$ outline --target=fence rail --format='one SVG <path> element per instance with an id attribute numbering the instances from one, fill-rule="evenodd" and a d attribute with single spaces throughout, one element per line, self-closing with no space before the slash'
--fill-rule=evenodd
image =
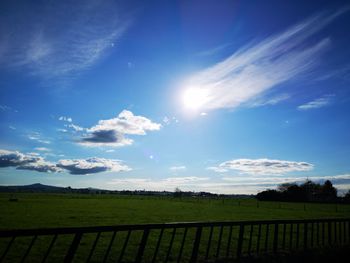
<path id="1" fill-rule="evenodd" d="M 328 246 L 350 244 L 350 219 L 314 219 L 312 220 L 276 220 L 254 221 L 218 222 L 200 222 L 109 226 L 36 229 L 8 230 L 0 231 L 0 262 L 153 262 L 204 262 L 210 260 L 233 258 L 238 259 L 245 255 L 268 253 L 275 253 L 279 251 L 308 249 Z"/>

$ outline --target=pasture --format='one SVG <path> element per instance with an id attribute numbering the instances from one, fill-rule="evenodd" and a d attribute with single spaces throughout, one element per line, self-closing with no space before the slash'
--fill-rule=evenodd
<path id="1" fill-rule="evenodd" d="M 0 194 L 0 229 L 36 228 L 59 227 L 97 226 L 108 225 L 158 223 L 179 222 L 212 221 L 264 220 L 283 219 L 350 218 L 350 205 L 330 204 L 267 202 L 258 202 L 254 199 L 219 199 L 197 198 L 179 198 L 165 197 L 102 195 L 70 194 L 26 194 L 22 193 L 15 195 L 19 202 L 9 202 L 10 194 Z"/>
<path id="2" fill-rule="evenodd" d="M 1 194 L 0 201 L 0 225 L 2 230 L 9 229 L 63 227 L 102 226 L 109 225 L 209 221 L 231 221 L 252 220 L 346 218 L 350 217 L 350 205 L 258 202 L 254 199 L 223 199 L 187 198 L 104 195 L 53 194 L 16 194 L 17 202 L 9 202 L 10 194 Z M 236 255 L 237 247 L 241 247 L 243 253 L 249 253 L 250 249 L 258 252 L 271 250 L 274 246 L 274 230 L 273 225 L 257 225 L 247 225 L 245 232 L 240 232 L 239 225 L 231 226 L 229 225 L 203 228 L 202 238 L 198 248 L 199 258 L 217 258 Z M 142 237 L 143 231 L 109 231 L 96 235 L 96 233 L 84 234 L 74 257 L 74 262 L 86 262 L 88 257 L 90 262 L 134 262 Z M 144 255 L 143 262 L 189 262 L 191 255 L 194 241 L 197 235 L 196 228 L 180 228 L 170 228 L 162 230 L 152 230 L 149 235 Z M 17 238 L 15 243 L 8 252 L 4 262 L 11 262 L 20 261 L 25 257 L 31 262 L 42 261 L 43 257 L 51 242 L 56 243 L 48 255 L 46 261 L 51 262 L 62 262 L 74 236 L 70 235 L 60 235 L 57 239 L 52 236 L 44 236 L 33 239 L 29 237 Z M 314 239 L 317 243 L 345 241 L 345 236 L 341 237 L 341 233 L 350 231 L 350 223 L 335 223 L 331 225 L 320 223 L 308 224 L 309 240 Z M 280 231 L 277 238 L 280 242 L 276 245 L 281 248 L 296 249 L 303 246 L 304 238 L 301 233 L 305 232 L 305 225 L 291 224 L 280 224 Z M 5 250 L 11 239 L 2 239 L 0 243 L 0 256 Z M 34 240 L 35 244 L 27 255 L 28 248 Z M 338 229 L 333 236 L 333 228 Z M 159 251 L 154 252 L 159 243 Z"/>

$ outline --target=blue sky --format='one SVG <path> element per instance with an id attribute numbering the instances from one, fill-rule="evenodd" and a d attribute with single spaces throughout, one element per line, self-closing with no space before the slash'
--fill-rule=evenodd
<path id="1" fill-rule="evenodd" d="M 346 27 L 350 22 L 350 6 L 344 1 L 90 1 L 1 1 L 0 9 L 0 185 L 40 183 L 53 185 L 115 189 L 173 190 L 177 187 L 184 190 L 224 193 L 254 193 L 284 182 L 301 182 L 307 178 L 321 182 L 329 178 L 341 192 L 350 188 L 350 120 L 348 116 L 350 109 L 350 34 Z"/>

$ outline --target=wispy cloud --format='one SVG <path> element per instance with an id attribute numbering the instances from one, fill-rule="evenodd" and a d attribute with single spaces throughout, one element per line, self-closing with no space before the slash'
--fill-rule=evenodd
<path id="1" fill-rule="evenodd" d="M 46 139 L 43 139 L 41 134 L 38 132 L 32 132 L 28 134 L 27 133 L 27 137 L 30 141 L 31 140 L 41 143 L 46 144 L 51 144 L 51 141 Z"/>
<path id="2" fill-rule="evenodd" d="M 165 190 L 169 191 L 173 191 L 177 187 L 183 188 L 180 190 L 187 190 L 192 189 L 192 191 L 197 189 L 196 185 L 202 182 L 209 181 L 209 178 L 205 177 L 187 176 L 189 177 L 172 177 L 159 179 L 143 178 L 127 178 L 113 179 L 107 183 L 114 187 L 121 189 L 143 189 L 161 191 Z"/>
<path id="3" fill-rule="evenodd" d="M 322 97 L 321 97 L 308 102 L 298 106 L 297 109 L 303 111 L 320 108 L 324 107 L 330 104 L 332 99 L 333 95 L 327 95 Z"/>
<path id="4" fill-rule="evenodd" d="M 175 172 L 182 171 L 186 170 L 187 169 L 186 166 L 173 166 L 169 168 L 170 170 Z"/>
<path id="5" fill-rule="evenodd" d="M 60 121 L 63 121 L 71 123 L 72 122 L 72 118 L 71 117 L 61 116 L 58 118 Z"/>
<path id="6" fill-rule="evenodd" d="M 0 111 L 6 112 L 10 111 L 8 112 L 13 112 L 17 113 L 18 111 L 15 109 L 14 109 L 11 107 L 7 105 L 0 105 Z"/>
<path id="7" fill-rule="evenodd" d="M 216 172 L 227 172 L 230 170 L 235 170 L 245 174 L 262 175 L 279 175 L 295 171 L 308 171 L 313 169 L 313 165 L 309 163 L 305 162 L 300 162 L 280 160 L 266 159 L 237 159 L 228 161 L 222 163 L 217 166 L 211 167 L 206 168 L 212 170 Z"/>
<path id="8" fill-rule="evenodd" d="M 255 101 L 252 101 L 249 106 L 252 107 L 257 107 L 271 105 L 275 105 L 290 98 L 291 96 L 288 94 L 281 94 L 274 97 L 268 98 L 260 98 Z"/>
<path id="9" fill-rule="evenodd" d="M 297 183 L 301 183 L 308 179 L 321 183 L 327 180 L 331 180 L 338 189 L 346 189 L 350 184 L 350 174 L 342 174 L 344 175 L 326 176 L 296 177 L 275 177 L 271 178 L 267 177 L 241 176 L 236 176 L 219 178 L 199 177 L 194 176 L 186 177 L 175 177 L 155 179 L 156 178 L 119 178 L 110 180 L 107 184 L 113 189 L 128 189 L 130 190 L 141 189 L 161 191 L 165 190 L 170 191 L 174 191 L 177 187 L 184 191 L 206 191 L 215 193 L 230 194 L 255 194 L 260 191 L 268 189 L 276 188 L 279 184 L 296 182 Z"/>
<path id="10" fill-rule="evenodd" d="M 51 149 L 44 147 L 36 147 L 35 150 L 45 152 L 50 152 L 51 150 Z"/>
<path id="11" fill-rule="evenodd" d="M 248 105 L 260 99 L 260 105 L 272 104 L 276 102 L 266 98 L 271 103 L 265 102 L 263 96 L 270 90 L 279 84 L 291 80 L 300 74 L 309 70 L 316 64 L 321 54 L 330 45 L 330 38 L 325 38 L 320 40 L 314 44 L 308 44 L 311 37 L 320 31 L 337 17 L 348 10 L 346 9 L 340 11 L 332 13 L 324 13 L 313 16 L 279 34 L 267 38 L 257 43 L 246 45 L 224 60 L 204 70 L 193 75 L 185 84 L 189 88 L 200 89 L 205 96 L 201 102 L 201 109 L 208 110 L 223 108 L 235 108 L 241 105 Z"/>
<path id="12" fill-rule="evenodd" d="M 118 147 L 132 144 L 133 140 L 124 136 L 127 135 L 146 135 L 146 131 L 155 131 L 160 129 L 162 125 L 151 121 L 151 120 L 145 117 L 141 116 L 134 115 L 131 111 L 123 110 L 117 117 L 110 119 L 104 120 L 100 120 L 98 124 L 88 129 L 86 129 L 87 133 L 84 137 L 82 137 L 79 143 L 86 146 L 111 146 Z"/>
<path id="13" fill-rule="evenodd" d="M 93 65 L 109 51 L 113 49 L 130 23 L 130 18 L 122 14 L 120 3 L 111 0 L 103 1 L 87 0 L 89 1 L 48 1 L 44 3 L 27 5 L 26 1 L 18 2 L 16 8 L 10 9 L 12 16 L 0 16 L 0 30 L 2 34 L 0 41 L 0 66 L 26 69 L 29 73 L 46 79 L 56 77 L 67 77 L 87 69 Z"/>
<path id="14" fill-rule="evenodd" d="M 212 48 L 207 50 L 202 51 L 197 53 L 196 55 L 201 57 L 214 55 L 224 50 L 233 44 L 229 43 L 225 43 L 227 44 L 223 44 Z"/>

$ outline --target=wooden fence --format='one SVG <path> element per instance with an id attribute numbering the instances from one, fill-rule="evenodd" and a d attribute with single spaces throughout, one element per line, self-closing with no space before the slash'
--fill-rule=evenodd
<path id="1" fill-rule="evenodd" d="M 109 226 L 36 229 L 6 230 L 0 231 L 0 262 L 199 262 L 214 261 L 218 259 L 237 259 L 247 255 L 258 255 L 264 253 L 276 253 L 282 251 L 290 251 L 325 247 L 337 245 L 350 244 L 350 219 L 316 219 L 314 220 L 280 220 L 258 221 L 212 222 L 171 223 L 161 224 L 123 225 Z"/>

